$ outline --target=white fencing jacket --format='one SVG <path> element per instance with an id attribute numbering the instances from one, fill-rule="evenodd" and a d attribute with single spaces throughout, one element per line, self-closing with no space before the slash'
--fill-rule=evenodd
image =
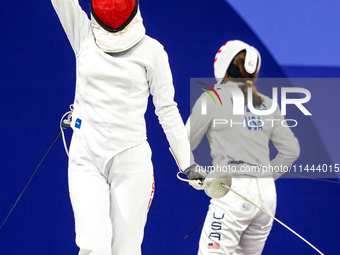
<path id="1" fill-rule="evenodd" d="M 189 152 L 190 147 L 185 128 L 174 99 L 174 90 L 171 72 L 168 61 L 168 56 L 159 42 L 145 35 L 134 47 L 122 52 L 109 54 L 104 52 L 96 45 L 91 26 L 91 22 L 81 8 L 77 0 L 51 0 L 76 56 L 76 90 L 71 127 L 88 151 L 98 168 L 103 171 L 108 161 L 115 155 L 127 149 L 142 143 L 146 140 L 146 128 L 144 116 L 147 106 L 148 98 L 151 92 L 159 121 L 163 128 L 170 146 L 174 146 L 179 143 L 186 148 L 186 153 L 175 155 L 182 164 L 181 168 L 185 168 L 190 165 Z"/>
<path id="2" fill-rule="evenodd" d="M 299 155 L 300 149 L 298 141 L 289 127 L 283 127 L 288 125 L 286 122 L 281 122 L 285 119 L 281 115 L 278 106 L 275 112 L 267 116 L 259 116 L 250 112 L 245 105 L 245 115 L 233 115 L 232 95 L 227 86 L 237 86 L 240 84 L 230 81 L 225 84 L 218 84 L 214 86 L 221 99 L 222 105 L 215 105 L 213 100 L 205 93 L 197 100 L 194 106 L 190 117 L 186 125 L 187 131 L 189 135 L 192 151 L 196 148 L 205 134 L 206 134 L 210 144 L 212 158 L 214 166 L 218 165 L 220 166 L 227 165 L 230 160 L 240 161 L 241 160 L 259 166 L 274 166 L 289 166 L 296 160 Z M 271 140 L 278 152 L 274 159 L 270 161 L 269 148 L 269 140 Z M 260 94 L 264 101 L 260 109 L 267 109 L 271 108 L 272 100 L 266 96 Z M 202 97 L 206 97 L 207 111 L 206 115 L 201 115 Z M 269 173 L 261 173 L 261 176 L 273 175 Z M 250 175 L 259 176 L 250 172 L 244 173 Z"/>

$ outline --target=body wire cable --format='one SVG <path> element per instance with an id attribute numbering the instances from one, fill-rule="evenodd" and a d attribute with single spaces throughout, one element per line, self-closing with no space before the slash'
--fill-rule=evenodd
<path id="1" fill-rule="evenodd" d="M 58 133 L 54 139 L 50 146 L 43 157 L 35 170 L 31 176 L 29 180 L 19 196 L 4 220 L 1 225 L 0 227 L 0 231 L 1 229 L 11 214 L 19 201 L 26 190 L 28 186 L 32 180 L 34 176 L 40 167 L 45 158 L 54 144 L 58 138 L 60 134 L 62 134 L 64 146 L 65 150 L 68 156 L 68 151 L 66 143 L 63 129 L 67 129 L 70 125 L 72 116 L 73 107 L 71 104 L 70 108 L 71 110 L 63 115 L 60 122 L 60 129 Z M 64 120 L 63 120 L 66 115 L 68 115 L 68 118 Z"/>
<path id="2" fill-rule="evenodd" d="M 73 107 L 73 105 L 70 106 L 70 111 L 64 114 L 61 119 L 60 122 L 60 129 L 62 136 L 65 151 L 67 155 L 68 156 L 69 156 L 69 152 L 68 150 L 66 141 L 64 132 L 63 130 L 68 128 L 69 127 L 70 127 L 72 119 Z M 67 114 L 67 119 L 64 120 L 64 119 Z"/>
<path id="3" fill-rule="evenodd" d="M 60 129 L 57 135 L 54 139 L 52 143 L 48 149 L 37 167 L 31 176 L 29 180 L 19 196 L 9 212 L 7 216 L 1 225 L 0 228 L 1 229 L 9 217 L 19 201 L 25 191 L 36 173 L 42 163 L 50 150 L 55 142 L 59 136 L 61 132 L 61 130 Z"/>
<path id="4" fill-rule="evenodd" d="M 187 239 L 200 225 L 203 224 L 204 220 L 205 222 L 205 217 L 201 222 L 196 225 L 184 238 L 185 239 Z"/>

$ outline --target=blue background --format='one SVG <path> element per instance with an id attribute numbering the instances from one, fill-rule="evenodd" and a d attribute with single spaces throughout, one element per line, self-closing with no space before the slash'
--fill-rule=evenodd
<path id="1" fill-rule="evenodd" d="M 268 1 L 226 1 L 221 0 L 201 1 L 186 0 L 180 1 L 161 1 L 141 0 L 140 8 L 148 34 L 161 42 L 169 55 L 176 91 L 176 100 L 184 120 L 188 118 L 190 111 L 189 99 L 190 77 L 213 77 L 213 59 L 220 46 L 230 39 L 238 39 L 248 42 L 261 52 L 263 62 L 260 77 L 340 77 L 339 46 L 339 16 L 335 10 L 339 10 L 339 1 L 312 1 L 297 3 L 291 0 L 276 5 Z M 49 1 L 37 0 L 22 4 L 12 1 L 2 2 L 0 54 L 0 87 L 1 127 L 0 223 L 3 221 L 58 132 L 59 120 L 73 101 L 75 78 L 75 61 L 73 52 L 56 15 Z M 68 195 L 67 172 L 67 159 L 60 137 L 51 150 L 8 220 L 0 231 L 0 254 L 76 254 L 73 214 Z M 167 141 L 155 115 L 151 101 L 147 114 L 148 139 L 152 148 L 155 173 L 156 193 L 150 210 L 142 249 L 144 254 L 155 255 L 182 255 L 196 254 L 201 225 L 187 240 L 182 239 L 205 217 L 209 200 L 203 192 L 196 191 L 176 178 L 177 167 L 168 150 Z M 339 217 L 340 185 L 312 180 L 290 179 L 281 179 L 276 182 L 278 197 L 277 217 L 295 230 L 326 254 L 338 254 L 340 229 Z M 339 137 L 338 98 L 340 87 L 336 85 L 312 88 L 312 99 L 309 106 L 313 115 L 294 131 L 300 142 L 302 151 L 297 163 L 305 165 L 313 163 L 332 164 L 339 163 Z M 275 222 L 262 254 L 317 254 L 313 249 Z M 88 14 L 90 9 L 89 0 L 79 2 Z M 292 109 L 290 117 L 299 117 L 299 112 Z M 68 142 L 72 133 L 70 128 L 66 132 Z M 270 88 L 259 88 L 267 94 Z M 318 100 L 313 100 L 313 94 L 318 94 Z M 332 180 L 338 180 L 335 174 Z"/>

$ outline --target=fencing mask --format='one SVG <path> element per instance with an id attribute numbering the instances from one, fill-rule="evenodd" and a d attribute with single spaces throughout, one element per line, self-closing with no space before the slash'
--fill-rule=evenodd
<path id="1" fill-rule="evenodd" d="M 110 32 L 117 32 L 122 30 L 130 23 L 137 13 L 138 9 L 138 0 L 91 0 L 91 11 L 93 16 L 99 25 L 103 27 L 106 30 Z"/>
<path id="2" fill-rule="evenodd" d="M 215 77 L 218 82 L 222 81 L 227 71 L 232 70 L 233 66 L 232 62 L 235 56 L 240 52 L 244 50 L 246 51 L 245 61 L 244 66 L 245 70 L 248 74 L 252 74 L 260 69 L 261 62 L 261 58 L 259 52 L 253 47 L 241 41 L 237 40 L 229 41 L 220 48 L 215 57 L 214 67 L 214 71 Z M 237 74 L 232 76 L 235 78 L 238 78 Z M 234 72 L 237 73 L 237 71 Z"/>
<path id="3" fill-rule="evenodd" d="M 92 15 L 91 20 L 94 34 L 97 45 L 105 52 L 120 52 L 129 49 L 142 39 L 145 34 L 145 29 L 143 25 L 139 9 L 139 4 L 138 0 L 91 0 L 91 13 Z"/>

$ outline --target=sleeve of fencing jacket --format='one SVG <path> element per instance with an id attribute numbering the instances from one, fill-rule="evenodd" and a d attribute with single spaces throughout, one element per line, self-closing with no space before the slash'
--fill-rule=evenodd
<path id="1" fill-rule="evenodd" d="M 177 104 L 174 100 L 174 92 L 175 92 L 173 84 L 172 75 L 170 68 L 167 54 L 164 50 L 162 45 L 154 41 L 153 46 L 153 52 L 152 65 L 148 68 L 147 76 L 151 93 L 153 97 L 153 102 L 155 106 L 155 112 L 163 129 L 177 163 L 179 167 L 182 171 L 189 167 L 193 162 L 193 157 L 190 148 L 190 144 L 186 132 L 184 124 L 178 109 Z"/>
<path id="2" fill-rule="evenodd" d="M 78 54 L 82 47 L 82 45 L 87 37 L 91 35 L 91 25 L 86 13 L 82 10 L 79 4 L 78 0 L 52 0 L 52 4 L 64 29 L 70 43 L 76 55 Z"/>
<path id="3" fill-rule="evenodd" d="M 278 152 L 275 158 L 271 162 L 271 166 L 275 167 L 276 166 L 280 167 L 290 166 L 299 156 L 300 152 L 300 148 L 299 143 L 297 139 L 291 129 L 282 125 L 282 121 L 284 121 L 284 116 L 281 115 L 279 108 L 278 107 L 274 115 L 276 115 L 275 119 L 279 119 L 279 121 L 275 121 L 273 130 L 270 138 Z M 283 173 L 274 174 L 275 179 L 279 178 Z"/>
<path id="4" fill-rule="evenodd" d="M 208 112 L 207 110 L 206 114 L 202 114 L 202 102 L 203 98 L 207 95 L 204 92 L 198 99 L 192 109 L 191 115 L 187 121 L 186 126 L 187 133 L 190 141 L 192 151 L 193 150 L 195 150 L 201 141 L 204 135 L 207 131 L 216 113 L 219 109 L 219 108 L 214 106 L 212 100 L 207 100 L 207 103 L 206 101 Z"/>

